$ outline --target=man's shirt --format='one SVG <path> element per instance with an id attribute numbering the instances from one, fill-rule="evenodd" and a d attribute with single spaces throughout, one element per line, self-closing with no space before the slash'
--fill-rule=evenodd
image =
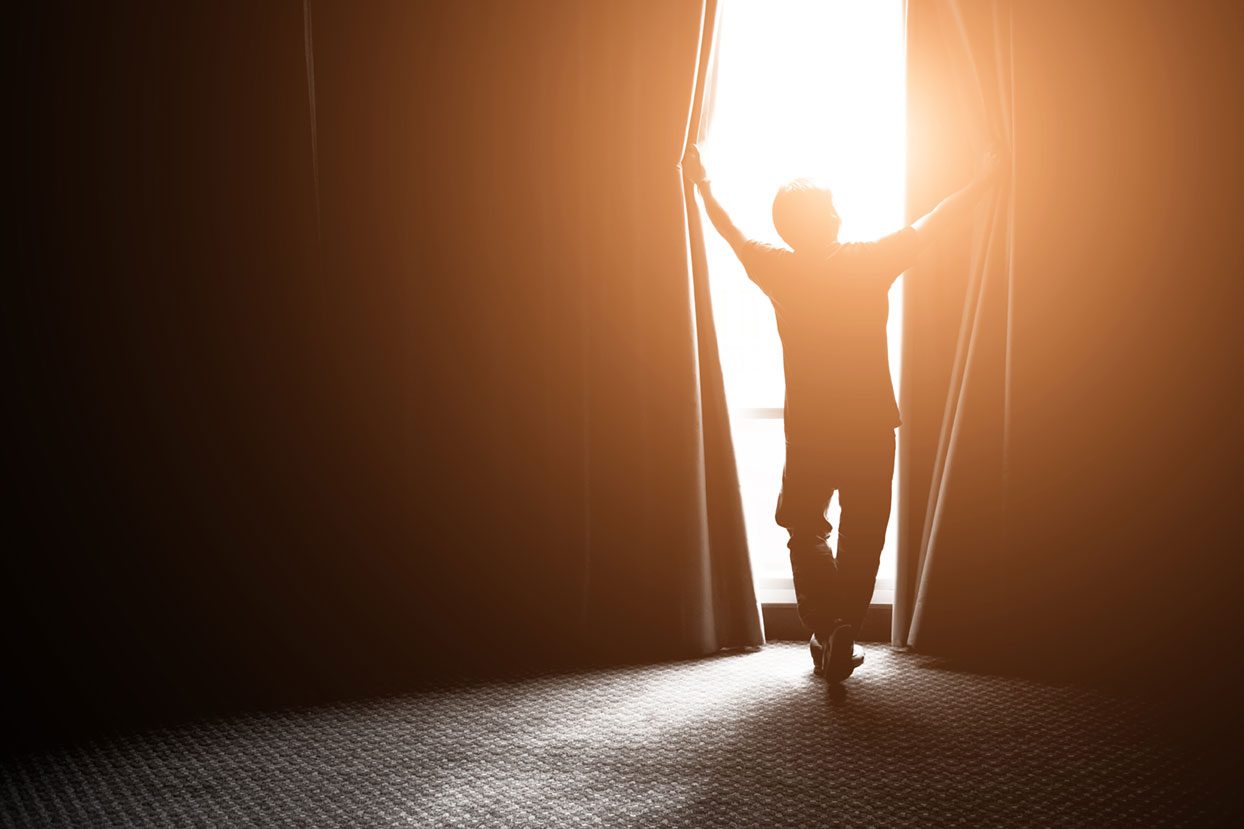
<path id="1" fill-rule="evenodd" d="M 888 290 L 895 279 L 915 262 L 919 245 L 916 231 L 910 227 L 874 242 L 837 244 L 824 254 L 806 254 L 751 241 L 738 254 L 750 278 L 766 293 L 774 307 L 782 345 L 786 381 L 785 424 L 788 443 L 824 443 L 872 430 L 897 427 L 901 422 L 889 370 L 887 334 Z"/>

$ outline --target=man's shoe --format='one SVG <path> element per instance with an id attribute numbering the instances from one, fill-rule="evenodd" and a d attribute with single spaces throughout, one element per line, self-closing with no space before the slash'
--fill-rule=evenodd
<path id="1" fill-rule="evenodd" d="M 818 676 L 824 675 L 826 658 L 825 649 L 817 635 L 813 634 L 809 642 L 809 651 L 812 659 L 814 674 Z M 852 644 L 851 671 L 862 665 L 865 660 L 865 651 L 859 644 Z"/>
<path id="2" fill-rule="evenodd" d="M 809 642 L 809 650 L 813 663 L 813 668 L 814 674 L 818 676 L 823 675 L 824 671 L 824 647 L 818 636 L 814 633 Z"/>
<path id="3" fill-rule="evenodd" d="M 854 631 L 850 624 L 842 624 L 835 629 L 829 640 L 823 660 L 823 670 L 825 678 L 831 682 L 840 682 L 849 677 L 857 665 L 862 664 L 863 653 L 861 648 L 856 662 Z"/>

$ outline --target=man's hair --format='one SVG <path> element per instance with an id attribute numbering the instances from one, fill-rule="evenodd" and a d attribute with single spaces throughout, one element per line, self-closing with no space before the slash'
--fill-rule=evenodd
<path id="1" fill-rule="evenodd" d="M 794 250 L 822 247 L 836 240 L 840 223 L 830 190 L 809 179 L 797 179 L 782 186 L 775 197 L 772 212 L 774 225 L 782 239 Z"/>

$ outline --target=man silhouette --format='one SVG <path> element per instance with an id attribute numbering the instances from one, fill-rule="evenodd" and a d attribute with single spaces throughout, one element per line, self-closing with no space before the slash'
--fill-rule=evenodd
<path id="1" fill-rule="evenodd" d="M 698 148 L 692 147 L 683 161 L 683 173 L 698 187 L 710 220 L 741 261 L 750 279 L 764 291 L 774 307 L 782 347 L 786 386 L 785 410 L 786 460 L 775 518 L 789 533 L 788 545 L 800 620 L 814 632 L 810 644 L 816 672 L 836 683 L 848 677 L 864 658 L 854 644 L 871 599 L 890 514 L 896 428 L 901 424 L 889 370 L 887 338 L 888 291 L 893 281 L 913 264 L 920 250 L 949 227 L 964 219 L 988 190 L 1000 167 L 995 153 L 988 154 L 977 177 L 910 226 L 873 242 L 839 242 L 839 220 L 830 191 L 804 179 L 780 187 L 773 203 L 773 224 L 789 249 L 747 239 L 714 197 Z M 838 491 L 841 511 L 836 558 L 826 542 L 832 528 L 825 516 L 833 491 Z"/>

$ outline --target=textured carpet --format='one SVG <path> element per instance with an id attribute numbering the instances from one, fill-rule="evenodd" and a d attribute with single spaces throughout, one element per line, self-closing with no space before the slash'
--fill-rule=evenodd
<path id="1" fill-rule="evenodd" d="M 758 651 L 662 665 L 543 676 L 293 711 L 237 716 L 12 757 L 0 765 L 0 822 L 7 825 L 124 826 L 651 826 L 1208 825 L 1223 820 L 1223 803 L 1196 781 L 1195 760 L 1156 735 L 1144 706 L 1095 691 L 949 671 L 930 660 L 870 646 L 867 665 L 837 693 L 812 674 L 804 646 L 778 643 Z"/>

